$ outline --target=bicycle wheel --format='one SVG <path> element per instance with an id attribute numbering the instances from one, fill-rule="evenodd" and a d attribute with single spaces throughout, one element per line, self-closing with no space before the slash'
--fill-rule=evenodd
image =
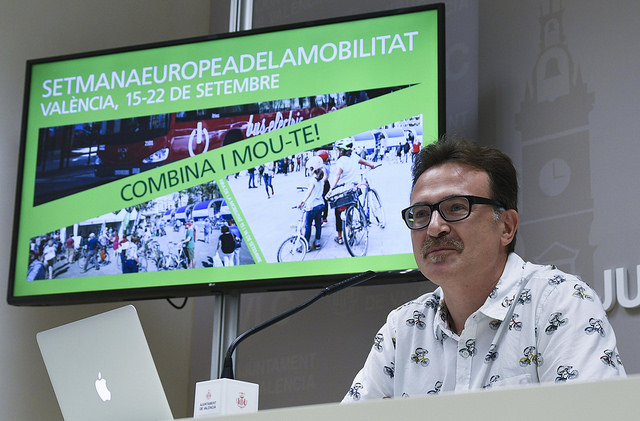
<path id="1" fill-rule="evenodd" d="M 189 267 L 189 261 L 187 257 L 183 251 L 179 257 L 179 268 L 182 269 L 188 269 Z"/>
<path id="2" fill-rule="evenodd" d="M 170 255 L 163 255 L 160 259 L 160 265 L 157 270 L 172 270 L 176 268 L 173 265 L 173 261 Z"/>
<path id="3" fill-rule="evenodd" d="M 277 262 L 289 262 L 302 261 L 306 255 L 308 248 L 308 244 L 305 238 L 301 236 L 291 236 L 284 241 L 280 246 L 277 253 Z"/>
<path id="4" fill-rule="evenodd" d="M 379 227 L 384 228 L 386 224 L 385 215 L 379 196 L 376 190 L 370 189 L 368 196 L 368 205 L 370 213 L 370 222 L 377 224 Z"/>
<path id="5" fill-rule="evenodd" d="M 352 256 L 357 257 L 366 255 L 368 244 L 368 235 L 369 233 L 368 224 L 364 213 L 359 206 L 350 206 L 345 212 L 345 217 L 343 221 L 343 235 L 345 244 L 348 251 Z"/>
<path id="6" fill-rule="evenodd" d="M 146 272 L 148 269 L 148 260 L 144 253 L 138 257 L 138 271 L 141 272 Z"/>

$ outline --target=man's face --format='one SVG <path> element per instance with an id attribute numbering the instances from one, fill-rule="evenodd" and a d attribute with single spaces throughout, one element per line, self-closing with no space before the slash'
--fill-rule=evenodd
<path id="1" fill-rule="evenodd" d="M 501 273 L 507 253 L 504 247 L 510 239 L 504 236 L 505 226 L 502 215 L 497 222 L 494 218 L 494 207 L 490 205 L 476 204 L 472 206 L 470 217 L 456 222 L 446 222 L 437 211 L 433 212 L 429 225 L 423 229 L 411 231 L 412 242 L 415 259 L 421 272 L 434 283 L 441 286 L 453 284 L 462 286 L 466 283 L 473 284 L 479 279 L 488 283 L 496 282 Z M 433 204 L 452 196 L 469 195 L 491 198 L 490 194 L 488 173 L 457 163 L 445 163 L 427 170 L 418 178 L 411 196 L 411 205 L 422 204 Z"/>

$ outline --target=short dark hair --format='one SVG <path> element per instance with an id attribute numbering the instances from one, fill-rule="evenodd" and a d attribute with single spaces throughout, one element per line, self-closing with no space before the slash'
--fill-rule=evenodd
<path id="1" fill-rule="evenodd" d="M 464 164 L 487 173 L 489 178 L 490 198 L 499 201 L 508 209 L 517 210 L 518 189 L 517 174 L 512 161 L 506 154 L 495 148 L 481 146 L 462 138 L 454 138 L 446 136 L 437 141 L 422 148 L 417 156 L 412 168 L 412 190 L 421 175 L 430 168 L 449 162 Z M 515 236 L 508 248 L 509 253 L 515 250 Z"/>

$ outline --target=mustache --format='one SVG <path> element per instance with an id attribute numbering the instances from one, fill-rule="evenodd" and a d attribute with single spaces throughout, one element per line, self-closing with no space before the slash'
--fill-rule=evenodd
<path id="1" fill-rule="evenodd" d="M 457 239 L 447 236 L 442 237 L 428 237 L 422 246 L 422 256 L 426 257 L 433 248 L 440 247 L 452 247 L 459 253 L 464 250 L 464 246 L 463 242 Z"/>

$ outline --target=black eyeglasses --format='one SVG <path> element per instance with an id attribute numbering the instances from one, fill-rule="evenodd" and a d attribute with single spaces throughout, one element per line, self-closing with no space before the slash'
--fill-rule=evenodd
<path id="1" fill-rule="evenodd" d="M 430 223 L 433 212 L 437 210 L 441 217 L 448 222 L 455 222 L 463 220 L 470 216 L 473 204 L 488 204 L 504 209 L 505 207 L 501 202 L 491 199 L 475 196 L 465 195 L 463 196 L 456 196 L 450 197 L 433 204 L 417 204 L 402 210 L 402 217 L 409 229 L 414 230 L 418 230 L 427 227 Z"/>

